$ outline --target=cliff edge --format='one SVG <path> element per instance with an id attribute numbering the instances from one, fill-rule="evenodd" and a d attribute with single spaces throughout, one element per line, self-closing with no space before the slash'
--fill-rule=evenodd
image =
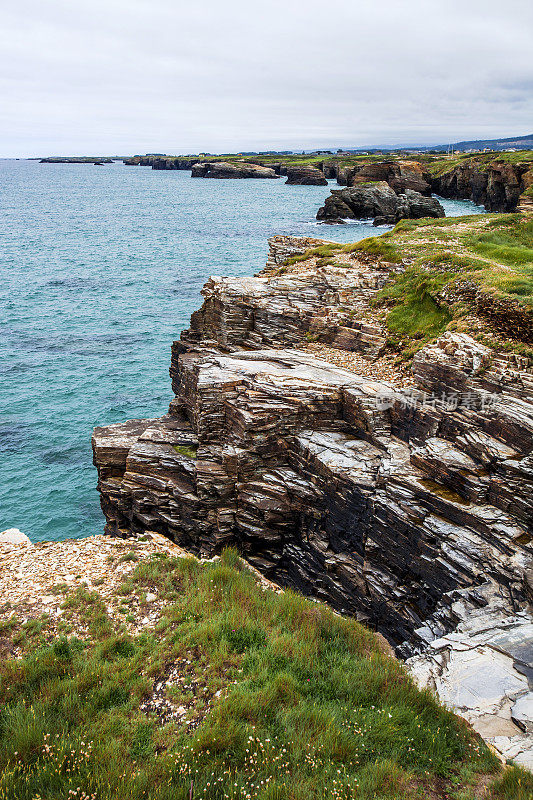
<path id="1" fill-rule="evenodd" d="M 511 268 L 513 236 L 522 255 L 531 222 L 517 217 L 483 217 L 400 223 L 393 233 L 351 245 L 274 237 L 266 269 L 253 278 L 211 278 L 203 290 L 204 303 L 173 347 L 170 372 L 174 394 L 167 416 L 95 428 L 93 446 L 107 533 L 120 536 L 156 531 L 205 558 L 236 545 L 249 563 L 276 582 L 315 597 L 382 632 L 404 658 L 427 652 L 428 643 L 443 639 L 487 607 L 499 609 L 490 625 L 505 630 L 522 623 L 532 597 L 533 397 L 531 304 L 517 288 L 523 267 Z M 533 646 L 509 655 L 511 669 L 533 669 Z M 499 261 L 479 255 L 496 237 L 502 247 Z M 528 696 L 528 682 L 517 678 L 517 697 Z M 510 723 L 514 701 L 506 703 Z"/>

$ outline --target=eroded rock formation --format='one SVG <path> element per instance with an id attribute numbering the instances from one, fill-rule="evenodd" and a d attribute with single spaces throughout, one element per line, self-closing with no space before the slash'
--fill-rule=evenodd
<path id="1" fill-rule="evenodd" d="M 309 248 L 309 241 L 273 240 L 268 269 L 254 278 L 210 280 L 204 291 L 205 302 L 173 349 L 171 372 L 175 396 L 164 418 L 135 421 L 94 429 L 93 446 L 107 533 L 123 536 L 147 530 L 164 534 L 195 553 L 211 555 L 230 543 L 237 546 L 254 566 L 277 581 L 320 598 L 381 630 L 406 656 L 454 628 L 459 619 L 454 603 L 467 601 L 478 609 L 486 603 L 481 587 L 494 585 L 509 609 L 525 604 L 532 555 L 531 510 L 533 499 L 533 378 L 526 358 L 494 352 L 465 334 L 448 333 L 418 352 L 412 367 L 416 387 L 408 395 L 391 385 L 360 376 L 296 349 L 310 338 L 323 337 L 375 359 L 384 343 L 380 329 L 361 322 L 360 311 L 383 283 L 393 265 L 362 264 L 316 266 L 285 274 L 282 262 L 285 254 Z"/>
<path id="2" fill-rule="evenodd" d="M 196 177 L 222 179 L 267 178 L 277 178 L 279 177 L 273 169 L 245 162 L 200 162 L 193 165 L 191 175 Z"/>
<path id="3" fill-rule="evenodd" d="M 490 164 L 470 159 L 456 165 L 432 178 L 433 191 L 440 196 L 455 199 L 472 199 L 475 203 L 482 204 L 489 212 L 515 212 L 520 203 L 528 204 L 528 197 L 521 198 L 521 196 L 533 182 L 533 170 L 530 162 L 512 164 L 496 158 Z"/>
<path id="4" fill-rule="evenodd" d="M 327 180 L 323 172 L 319 169 L 310 165 L 304 166 L 292 166 L 287 168 L 287 179 L 286 184 L 295 185 L 327 185 Z"/>
<path id="5" fill-rule="evenodd" d="M 446 215 L 440 203 L 434 198 L 424 196 L 418 192 L 408 189 L 398 194 L 384 181 L 376 182 L 359 182 L 350 187 L 338 190 L 332 190 L 331 195 L 326 198 L 324 206 L 320 208 L 317 214 L 317 219 L 329 223 L 340 223 L 347 219 L 374 219 L 374 224 L 394 224 L 404 218 L 442 217 Z"/>

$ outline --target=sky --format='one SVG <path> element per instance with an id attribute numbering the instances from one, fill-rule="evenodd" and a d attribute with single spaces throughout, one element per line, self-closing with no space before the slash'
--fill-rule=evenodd
<path id="1" fill-rule="evenodd" d="M 188 153 L 446 143 L 460 140 L 521 135 L 533 132 L 533 3 L 529 0 L 446 0 L 440 3 L 421 0 L 229 0 L 15 0 L 4 4 L 0 17 L 0 157 L 22 157 L 52 155 L 125 155 L 149 152 Z"/>

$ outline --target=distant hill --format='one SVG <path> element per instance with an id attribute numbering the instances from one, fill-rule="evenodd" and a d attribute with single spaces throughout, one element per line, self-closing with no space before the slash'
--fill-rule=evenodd
<path id="1" fill-rule="evenodd" d="M 427 149 L 439 151 L 445 151 L 450 147 L 457 151 L 478 150 L 486 149 L 497 150 L 505 150 L 510 148 L 523 149 L 533 149 L 533 134 L 522 136 L 488 140 L 477 140 L 457 142 L 449 145 L 441 145 Z"/>

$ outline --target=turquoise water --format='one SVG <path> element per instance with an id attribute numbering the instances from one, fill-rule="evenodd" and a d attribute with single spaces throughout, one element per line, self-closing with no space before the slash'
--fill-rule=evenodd
<path id="1" fill-rule="evenodd" d="M 199 291 L 209 275 L 251 275 L 265 264 L 268 237 L 275 234 L 309 235 L 350 242 L 377 233 L 369 222 L 340 226 L 316 226 L 313 218 L 328 192 L 325 187 L 285 186 L 284 180 L 215 181 L 192 179 L 187 171 L 155 171 L 142 167 L 40 164 L 36 162 L 0 161 L 0 359 L 2 375 L 0 413 L 0 529 L 17 526 L 34 541 L 84 536 L 103 531 L 90 444 L 92 427 L 142 416 L 154 417 L 166 412 L 171 395 L 168 372 L 171 345 L 201 302 Z M 472 203 L 444 201 L 448 214 L 471 213 L 477 209 Z"/>

